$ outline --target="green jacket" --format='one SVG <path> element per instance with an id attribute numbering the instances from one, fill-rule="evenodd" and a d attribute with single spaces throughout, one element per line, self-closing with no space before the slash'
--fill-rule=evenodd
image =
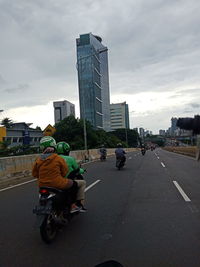
<path id="1" fill-rule="evenodd" d="M 80 175 L 81 174 L 85 172 L 84 171 L 81 167 L 80 169 L 79 167 L 75 159 L 76 158 L 70 157 L 72 156 L 60 155 L 65 161 L 67 165 L 69 170 L 65 177 L 68 177 L 71 172 L 75 170 L 79 170 Z"/>

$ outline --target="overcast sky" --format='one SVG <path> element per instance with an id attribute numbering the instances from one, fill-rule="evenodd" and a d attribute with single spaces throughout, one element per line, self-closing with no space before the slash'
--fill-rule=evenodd
<path id="1" fill-rule="evenodd" d="M 79 117 L 78 86 L 76 64 L 76 47 L 75 40 L 81 34 L 91 32 L 102 37 L 104 45 L 108 47 L 109 59 L 110 93 L 111 103 L 126 101 L 129 105 L 131 128 L 142 127 L 157 133 L 159 129 L 167 129 L 170 125 L 171 117 L 192 117 L 196 114 L 200 114 L 200 0 L 194 0 L 105 0 L 0 0 L 0 109 L 4 110 L 0 115 L 0 119 L 8 117 L 17 122 L 24 121 L 43 128 L 48 124 L 54 124 L 53 101 L 66 99 L 76 105 L 76 117 Z"/>

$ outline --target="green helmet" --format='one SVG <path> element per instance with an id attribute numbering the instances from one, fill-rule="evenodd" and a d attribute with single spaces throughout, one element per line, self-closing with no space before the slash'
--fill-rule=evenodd
<path id="1" fill-rule="evenodd" d="M 56 149 L 56 142 L 54 138 L 50 136 L 44 136 L 46 137 L 42 137 L 42 139 L 40 141 L 40 149 L 43 150 L 47 148 L 48 147 L 52 147 Z"/>
<path id="2" fill-rule="evenodd" d="M 64 142 L 61 142 L 57 143 L 57 153 L 59 154 L 63 154 L 71 152 L 70 151 L 70 145 L 68 143 Z"/>

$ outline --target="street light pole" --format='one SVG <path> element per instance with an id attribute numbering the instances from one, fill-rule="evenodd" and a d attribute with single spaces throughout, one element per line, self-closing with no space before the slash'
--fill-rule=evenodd
<path id="1" fill-rule="evenodd" d="M 86 123 L 85 108 L 85 98 L 84 93 L 82 90 L 83 102 L 83 120 L 84 134 L 84 148 L 86 152 L 87 150 L 87 138 Z M 81 70 L 81 74 L 82 72 L 82 60 L 80 60 Z M 81 80 L 80 81 L 81 83 Z"/>
<path id="2" fill-rule="evenodd" d="M 126 139 L 127 148 L 128 146 L 128 138 L 127 131 L 127 127 L 125 125 L 125 129 Z"/>

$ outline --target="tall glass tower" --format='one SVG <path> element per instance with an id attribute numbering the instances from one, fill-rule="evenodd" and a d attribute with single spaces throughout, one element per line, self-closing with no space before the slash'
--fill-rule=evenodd
<path id="1" fill-rule="evenodd" d="M 108 63 L 108 56 L 107 47 L 102 44 L 102 39 L 98 36 L 94 35 L 91 33 L 80 35 L 80 38 L 76 39 L 77 55 L 78 80 L 79 86 L 80 117 L 87 120 L 91 122 L 95 129 L 103 129 L 106 131 L 110 131 L 110 99 L 109 86 Z"/>

